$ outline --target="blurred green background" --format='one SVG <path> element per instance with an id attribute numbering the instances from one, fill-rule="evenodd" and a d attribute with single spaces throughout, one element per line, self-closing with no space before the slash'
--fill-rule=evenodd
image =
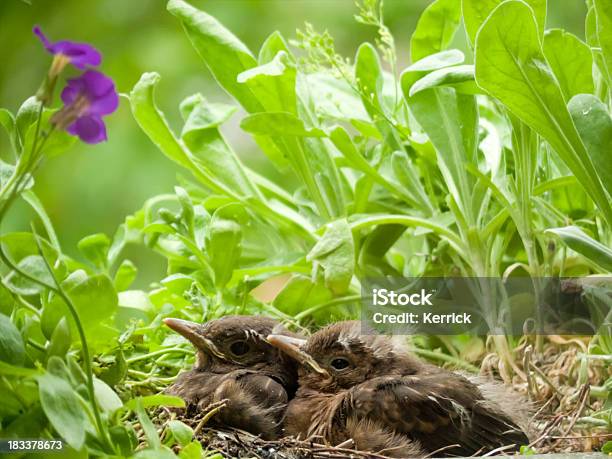
<path id="1" fill-rule="evenodd" d="M 128 93 L 144 71 L 157 71 L 163 76 L 158 91 L 158 101 L 175 129 L 180 129 L 178 104 L 184 97 L 200 91 L 210 100 L 227 100 L 195 53 L 178 23 L 166 10 L 164 0 L 31 0 L 31 6 L 20 0 L 0 0 L 0 105 L 15 112 L 23 100 L 34 93 L 42 81 L 51 59 L 30 30 L 38 23 L 52 41 L 63 39 L 90 42 L 104 54 L 102 70 L 114 78 L 120 92 Z M 139 209 L 148 197 L 173 190 L 178 170 L 150 144 L 133 120 L 126 100 L 122 99 L 119 111 L 107 119 L 109 142 L 93 146 L 77 143 L 70 152 L 45 164 L 37 177 L 36 190 L 47 209 L 59 235 L 64 251 L 77 256 L 76 242 L 88 234 L 103 232 L 110 236 L 127 215 Z M 312 23 L 319 32 L 326 29 L 335 37 L 337 50 L 345 56 L 353 56 L 360 42 L 373 40 L 375 31 L 354 21 L 355 5 L 353 0 L 193 0 L 192 4 L 215 16 L 255 52 L 271 32 L 279 30 L 288 38 L 294 38 L 296 28 L 302 28 L 305 21 Z M 409 40 L 421 12 L 430 1 L 426 0 L 385 0 L 385 14 L 388 25 L 396 37 L 401 68 L 409 63 Z M 584 0 L 548 0 L 549 12 L 548 27 L 562 27 L 583 38 L 585 10 Z M 163 275 L 165 268 L 160 258 L 143 248 L 131 248 L 128 255 L 140 268 L 138 283 L 142 287 Z M 224 129 L 231 143 L 247 163 L 260 171 L 268 167 L 250 140 L 238 130 L 235 118 Z M 23 204 L 17 204 L 3 224 L 2 231 L 28 229 L 32 215 Z M 6 162 L 10 157 L 6 136 L 0 135 L 0 155 Z M 465 47 L 465 39 L 460 35 L 456 40 L 459 47 Z"/>

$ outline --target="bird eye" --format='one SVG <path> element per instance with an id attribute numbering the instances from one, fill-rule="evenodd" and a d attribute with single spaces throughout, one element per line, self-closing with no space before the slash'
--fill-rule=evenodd
<path id="1" fill-rule="evenodd" d="M 335 370 L 340 371 L 345 369 L 349 367 L 350 363 L 346 358 L 339 357 L 333 359 L 330 364 Z"/>
<path id="2" fill-rule="evenodd" d="M 230 352 L 236 356 L 242 356 L 249 352 L 250 351 L 250 347 L 248 343 L 243 340 L 239 340 L 241 341 L 237 341 L 233 342 L 230 346 Z"/>

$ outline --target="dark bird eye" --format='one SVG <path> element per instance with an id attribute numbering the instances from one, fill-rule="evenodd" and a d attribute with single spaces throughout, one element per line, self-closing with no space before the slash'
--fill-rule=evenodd
<path id="1" fill-rule="evenodd" d="M 346 369 L 350 365 L 349 361 L 345 358 L 334 358 L 331 362 L 331 366 L 336 370 L 341 370 Z"/>
<path id="2" fill-rule="evenodd" d="M 249 352 L 250 348 L 249 344 L 245 341 L 236 341 L 230 345 L 230 351 L 236 356 L 242 356 Z"/>

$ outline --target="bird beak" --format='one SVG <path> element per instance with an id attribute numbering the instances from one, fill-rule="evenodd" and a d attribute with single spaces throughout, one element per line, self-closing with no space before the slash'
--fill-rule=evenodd
<path id="1" fill-rule="evenodd" d="M 180 319 L 172 318 L 167 318 L 162 321 L 170 328 L 187 339 L 198 349 L 221 358 L 224 358 L 223 354 L 217 349 L 213 342 L 204 337 L 201 333 L 201 325 L 197 323 Z"/>
<path id="2" fill-rule="evenodd" d="M 316 372 L 324 375 L 328 375 L 328 372 L 319 365 L 308 353 L 304 352 L 301 348 L 304 344 L 306 340 L 288 336 L 272 334 L 267 336 L 266 340 L 273 346 L 280 350 L 301 364 L 309 366 Z"/>

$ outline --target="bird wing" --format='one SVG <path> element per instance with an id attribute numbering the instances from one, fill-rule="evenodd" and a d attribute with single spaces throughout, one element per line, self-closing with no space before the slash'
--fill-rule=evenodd
<path id="1" fill-rule="evenodd" d="M 451 373 L 441 373 L 425 375 L 403 376 L 389 376 L 373 378 L 351 389 L 342 408 L 346 416 L 353 415 L 360 419 L 369 418 L 381 422 L 389 428 L 420 441 L 427 450 L 434 451 L 454 445 L 460 445 L 443 450 L 443 454 L 470 455 L 509 445 L 519 445 L 528 443 L 527 437 L 517 425 L 493 403 L 484 399 L 475 385 L 459 375 Z"/>

